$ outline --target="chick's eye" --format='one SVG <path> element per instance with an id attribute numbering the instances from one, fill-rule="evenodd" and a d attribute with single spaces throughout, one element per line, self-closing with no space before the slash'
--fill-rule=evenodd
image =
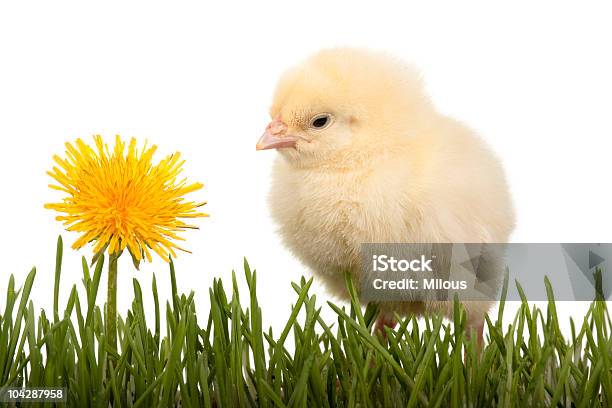
<path id="1" fill-rule="evenodd" d="M 314 117 L 311 121 L 311 127 L 317 129 L 321 129 L 327 126 L 331 121 L 331 116 L 328 114 L 322 114 Z"/>

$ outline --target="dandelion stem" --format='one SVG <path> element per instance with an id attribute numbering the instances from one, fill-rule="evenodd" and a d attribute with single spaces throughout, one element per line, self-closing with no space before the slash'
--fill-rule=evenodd
<path id="1" fill-rule="evenodd" d="M 108 277 L 107 296 L 107 339 L 109 344 L 116 349 L 117 345 L 116 340 L 116 323 L 117 321 L 116 312 L 117 275 L 117 266 L 120 253 L 115 252 L 110 254 L 109 259 Z"/>

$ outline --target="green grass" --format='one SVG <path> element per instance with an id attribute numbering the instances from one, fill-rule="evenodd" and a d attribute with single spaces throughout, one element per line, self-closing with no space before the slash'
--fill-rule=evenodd
<path id="1" fill-rule="evenodd" d="M 149 291 L 155 303 L 153 325 L 149 327 L 144 316 L 154 313 L 143 309 L 143 290 L 137 280 L 133 281 L 134 299 L 131 309 L 117 321 L 118 351 L 109 346 L 105 333 L 103 309 L 96 300 L 105 258 L 101 257 L 91 269 L 83 258 L 84 299 L 74 285 L 61 312 L 59 286 L 61 271 L 62 245 L 59 239 L 52 317 L 42 311 L 38 316 L 30 294 L 36 271 L 32 270 L 19 291 L 11 275 L 0 319 L 0 386 L 66 386 L 70 406 L 133 406 L 234 407 L 239 406 L 322 407 L 347 406 L 511 407 L 544 406 L 612 407 L 612 324 L 605 302 L 593 301 L 583 322 L 571 322 L 571 333 L 562 333 L 549 283 L 549 300 L 546 312 L 530 305 L 524 300 L 509 326 L 503 326 L 504 301 L 497 316 L 487 319 L 488 340 L 479 357 L 475 343 L 464 336 L 465 313 L 456 302 L 454 321 L 449 323 L 435 316 L 424 320 L 402 319 L 396 330 L 388 330 L 386 340 L 371 333 L 376 314 L 375 306 L 360 307 L 353 285 L 346 279 L 352 298 L 352 306 L 320 305 L 309 289 L 313 279 L 293 284 L 295 304 L 286 306 L 289 317 L 281 333 L 274 333 L 264 322 L 256 291 L 257 274 L 244 263 L 244 276 L 250 297 L 240 299 L 237 276 L 225 284 L 217 279 L 209 290 L 210 310 L 198 320 L 193 295 L 177 294 L 174 266 L 170 264 L 171 301 L 160 306 L 155 277 Z M 323 307 L 334 309 L 337 320 L 324 322 L 320 314 Z M 291 336 L 294 347 L 287 346 Z"/>

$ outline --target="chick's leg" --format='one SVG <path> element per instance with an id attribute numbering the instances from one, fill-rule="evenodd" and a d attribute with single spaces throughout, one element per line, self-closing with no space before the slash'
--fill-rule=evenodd
<path id="1" fill-rule="evenodd" d="M 467 312 L 467 319 L 465 331 L 466 338 L 469 342 L 476 335 L 476 344 L 478 352 L 482 351 L 484 344 L 483 332 L 484 330 L 485 316 L 491 308 L 491 302 L 477 301 L 465 301 L 463 304 Z"/>
<path id="2" fill-rule="evenodd" d="M 374 334 L 379 333 L 384 337 L 382 338 L 386 338 L 386 334 L 385 327 L 389 327 L 392 329 L 396 326 L 397 322 L 394 318 L 386 315 L 382 314 L 377 319 L 374 326 Z"/>
<path id="3" fill-rule="evenodd" d="M 468 325 L 467 330 L 467 339 L 470 340 L 474 334 L 476 335 L 477 343 L 478 350 L 482 350 L 484 342 L 483 336 L 484 328 L 484 318 Z"/>
<path id="4" fill-rule="evenodd" d="M 477 363 L 480 359 L 480 356 L 482 352 L 484 343 L 483 338 L 484 323 L 484 319 L 476 319 L 468 322 L 465 331 L 466 338 L 468 342 L 471 340 L 473 335 L 476 335 L 476 339 L 477 341 L 475 349 L 476 359 Z M 468 361 L 468 351 L 467 346 L 464 350 L 464 362 L 467 363 Z"/>

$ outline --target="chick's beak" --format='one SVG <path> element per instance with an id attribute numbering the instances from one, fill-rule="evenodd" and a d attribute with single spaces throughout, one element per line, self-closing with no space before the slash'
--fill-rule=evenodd
<path id="1" fill-rule="evenodd" d="M 262 150 L 295 147 L 298 138 L 287 134 L 287 126 L 281 119 L 275 119 L 269 123 L 260 139 L 259 140 L 256 146 L 256 150 Z"/>

